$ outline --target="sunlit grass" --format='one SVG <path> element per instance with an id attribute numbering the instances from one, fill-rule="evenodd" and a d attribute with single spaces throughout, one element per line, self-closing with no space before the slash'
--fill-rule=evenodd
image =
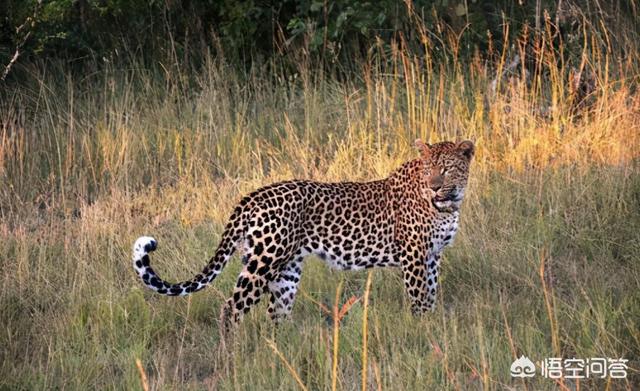
<path id="1" fill-rule="evenodd" d="M 547 49 L 527 76 L 521 67 L 501 79 L 493 93 L 490 86 L 514 53 L 499 54 L 489 66 L 478 57 L 463 65 L 456 59 L 439 64 L 432 58 L 391 47 L 386 63 L 374 57 L 352 81 L 340 81 L 301 66 L 293 75 L 262 68 L 242 77 L 221 59 L 210 59 L 194 76 L 190 88 L 171 84 L 162 76 L 135 66 L 128 70 L 112 69 L 85 79 L 32 67 L 31 81 L 4 93 L 0 108 L 0 326 L 0 387 L 34 389 L 142 388 L 141 373 L 147 374 L 150 389 L 295 389 L 302 385 L 310 389 L 364 389 L 401 389 L 606 388 L 606 382 L 597 380 L 560 384 L 538 378 L 524 382 L 509 377 L 509 366 L 515 357 L 623 357 L 631 359 L 628 381 L 614 380 L 609 389 L 633 389 L 638 383 L 640 332 L 640 181 L 637 162 L 640 146 L 637 49 L 626 60 L 587 45 L 585 68 L 598 82 L 578 110 L 569 83 L 570 71 Z M 135 237 L 152 233 L 161 244 L 154 261 L 163 277 L 176 280 L 190 277 L 210 257 L 233 205 L 244 194 L 267 183 L 292 178 L 336 181 L 381 179 L 401 163 L 418 155 L 411 145 L 418 136 L 429 141 L 470 138 L 478 144 L 459 235 L 445 256 L 437 311 L 419 319 L 410 315 L 399 273 L 389 270 L 374 270 L 367 311 L 357 302 L 337 325 L 318 305 L 335 306 L 337 286 L 342 286 L 341 302 L 364 295 L 366 273 L 335 273 L 314 259 L 307 264 L 292 320 L 274 330 L 261 303 L 247 318 L 233 341 L 221 345 L 217 316 L 240 267 L 233 261 L 212 287 L 187 299 L 162 298 L 142 288 L 131 269 L 129 251 Z"/>

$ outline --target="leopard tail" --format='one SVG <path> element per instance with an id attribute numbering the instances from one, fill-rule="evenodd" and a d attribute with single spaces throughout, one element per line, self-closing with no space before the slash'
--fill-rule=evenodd
<path id="1" fill-rule="evenodd" d="M 201 273 L 197 274 L 190 280 L 177 283 L 168 283 L 159 276 L 150 265 L 150 259 L 149 254 L 157 249 L 157 242 L 153 237 L 145 236 L 139 237 L 135 242 L 133 248 L 133 255 L 132 259 L 134 268 L 144 285 L 160 294 L 171 296 L 184 296 L 199 291 L 211 283 L 222 271 L 236 249 L 236 246 L 242 235 L 242 224 L 233 224 L 236 219 L 241 219 L 241 208 L 237 208 L 223 234 L 219 245 L 214 255 L 203 269 Z"/>

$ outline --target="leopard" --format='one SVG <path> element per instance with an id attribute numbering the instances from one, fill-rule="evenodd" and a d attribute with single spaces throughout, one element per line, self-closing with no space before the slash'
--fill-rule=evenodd
<path id="1" fill-rule="evenodd" d="M 160 294 L 170 296 L 184 296 L 201 290 L 213 282 L 222 271 L 236 251 L 241 252 L 242 267 L 232 294 L 222 307 L 220 320 L 226 329 L 232 329 L 261 299 L 264 293 L 270 293 L 267 315 L 276 323 L 290 317 L 301 279 L 305 258 L 312 255 L 326 262 L 331 268 L 339 270 L 356 270 L 387 267 L 401 268 L 406 295 L 409 299 L 411 312 L 416 315 L 434 311 L 437 295 L 442 251 L 452 244 L 459 227 L 460 211 L 476 146 L 472 141 L 425 143 L 418 139 L 414 142 L 419 152 L 419 157 L 404 163 L 384 179 L 362 182 L 341 182 L 329 183 L 307 180 L 290 180 L 267 185 L 242 198 L 233 210 L 221 236 L 217 249 L 204 268 L 189 281 L 170 283 L 162 279 L 150 265 L 150 253 L 157 249 L 157 240 L 149 236 L 138 237 L 133 246 L 133 267 L 144 285 Z"/>

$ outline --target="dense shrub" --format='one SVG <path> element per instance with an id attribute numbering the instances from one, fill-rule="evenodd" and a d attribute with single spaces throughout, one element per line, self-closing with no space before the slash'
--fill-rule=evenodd
<path id="1" fill-rule="evenodd" d="M 7 0 L 0 3 L 0 60 L 5 66 L 20 47 L 20 60 L 63 58 L 82 63 L 87 60 L 114 61 L 125 59 L 133 55 L 156 61 L 178 61 L 199 60 L 205 50 L 224 50 L 227 58 L 249 64 L 286 53 L 304 51 L 329 63 L 347 63 L 354 55 L 363 54 L 381 38 L 383 42 L 402 35 L 409 44 L 421 45 L 424 37 L 448 29 L 460 35 L 460 48 L 468 53 L 502 45 L 504 38 L 516 38 L 525 26 L 534 30 L 542 25 L 545 17 L 550 18 L 560 34 L 555 34 L 555 40 L 571 40 L 572 34 L 593 21 L 603 21 L 629 36 L 629 30 L 638 35 L 637 8 L 635 1 L 600 2 L 588 0 L 558 1 L 545 0 L 516 2 L 508 1 L 417 0 L 413 1 L 385 0 L 376 1 L 348 0 L 327 1 L 319 0 L 187 0 L 183 1 L 171 0 Z M 511 35 L 504 37 L 506 21 L 511 27 Z M 615 41 L 617 37 L 614 31 L 609 39 Z M 575 45 L 575 50 L 579 52 L 581 45 Z M 427 28 L 420 32 L 417 25 Z"/>

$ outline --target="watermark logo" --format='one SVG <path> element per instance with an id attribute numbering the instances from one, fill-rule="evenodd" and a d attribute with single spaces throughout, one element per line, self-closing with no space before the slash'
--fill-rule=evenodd
<path id="1" fill-rule="evenodd" d="M 523 355 L 517 359 L 511 364 L 510 371 L 512 377 L 522 377 L 520 378 L 529 377 L 533 377 L 536 373 L 536 369 L 535 364 L 528 358 Z"/>
<path id="2" fill-rule="evenodd" d="M 554 379 L 564 378 L 569 379 L 602 378 L 623 379 L 627 377 L 627 365 L 628 359 L 598 358 L 589 358 L 585 359 L 577 358 L 572 358 L 566 359 L 554 357 L 547 358 L 537 363 L 540 370 L 540 375 L 545 378 Z M 521 378 L 536 376 L 536 365 L 527 357 L 523 355 L 512 363 L 510 368 L 511 376 Z"/>

